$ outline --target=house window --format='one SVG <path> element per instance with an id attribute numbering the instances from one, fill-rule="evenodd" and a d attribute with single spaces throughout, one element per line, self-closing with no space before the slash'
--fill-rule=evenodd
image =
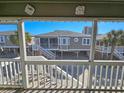
<path id="1" fill-rule="evenodd" d="M 4 37 L 5 36 L 0 36 L 0 43 L 4 43 L 5 42 Z"/>
<path id="2" fill-rule="evenodd" d="M 60 44 L 63 45 L 69 45 L 69 38 L 67 37 L 61 37 L 60 40 Z"/>
<path id="3" fill-rule="evenodd" d="M 82 45 L 90 45 L 90 38 L 83 38 L 82 41 Z"/>
<path id="4" fill-rule="evenodd" d="M 66 39 L 63 39 L 63 44 L 67 44 Z"/>

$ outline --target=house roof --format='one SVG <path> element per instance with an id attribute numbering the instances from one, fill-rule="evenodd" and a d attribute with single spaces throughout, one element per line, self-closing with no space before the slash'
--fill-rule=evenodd
<path id="1" fill-rule="evenodd" d="M 0 31 L 0 35 L 4 36 L 9 35 L 15 35 L 15 31 Z"/>
<path id="2" fill-rule="evenodd" d="M 36 35 L 36 36 L 41 37 L 53 37 L 64 36 L 68 36 L 73 37 L 73 36 L 77 37 L 75 36 L 80 37 L 84 34 L 78 32 L 68 31 L 60 30 L 56 30 L 56 31 L 43 34 Z"/>

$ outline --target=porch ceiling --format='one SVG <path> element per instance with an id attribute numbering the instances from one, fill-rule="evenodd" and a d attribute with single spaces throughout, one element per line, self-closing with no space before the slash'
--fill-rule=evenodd
<path id="1" fill-rule="evenodd" d="M 116 18 L 123 18 L 124 16 L 124 11 L 123 13 L 124 7 L 124 0 L 0 0 L 0 17 L 99 17 Z M 32 16 L 27 15 L 24 11 L 26 4 L 28 4 L 29 3 L 35 7 L 36 11 L 35 12 Z M 80 4 L 85 6 L 85 14 L 82 16 L 76 16 L 75 13 L 75 7 L 79 5 L 81 5 Z"/>

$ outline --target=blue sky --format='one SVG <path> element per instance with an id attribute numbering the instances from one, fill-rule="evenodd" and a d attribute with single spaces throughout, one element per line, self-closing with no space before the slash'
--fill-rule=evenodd
<path id="1" fill-rule="evenodd" d="M 55 30 L 67 30 L 77 32 L 82 32 L 83 28 L 86 26 L 92 26 L 92 22 L 85 21 L 84 23 L 84 21 L 80 22 L 54 22 L 50 21 L 52 22 L 48 21 L 49 22 L 41 21 L 42 22 L 38 21 L 40 22 L 30 21 L 26 21 L 25 24 L 25 31 L 29 32 L 34 35 L 39 34 L 50 32 L 54 31 Z M 109 32 L 114 29 L 115 30 L 124 30 L 124 22 L 99 22 L 98 25 L 98 33 L 101 34 L 105 34 L 105 33 Z M 0 25 L 0 31 L 10 31 L 17 30 L 17 26 L 15 25 Z"/>

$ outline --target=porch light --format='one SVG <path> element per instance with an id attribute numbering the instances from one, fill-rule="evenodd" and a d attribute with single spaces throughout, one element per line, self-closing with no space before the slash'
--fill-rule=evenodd
<path id="1" fill-rule="evenodd" d="M 76 15 L 84 15 L 85 11 L 85 6 L 80 5 L 76 7 L 75 12 Z"/>
<path id="2" fill-rule="evenodd" d="M 33 15 L 35 11 L 35 9 L 32 5 L 28 4 L 25 6 L 25 13 L 27 13 L 29 15 Z"/>

